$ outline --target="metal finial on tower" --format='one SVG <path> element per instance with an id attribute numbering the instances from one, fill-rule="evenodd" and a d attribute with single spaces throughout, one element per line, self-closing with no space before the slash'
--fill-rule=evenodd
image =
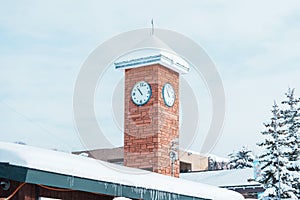
<path id="1" fill-rule="evenodd" d="M 151 34 L 152 35 L 154 35 L 154 22 L 152 17 L 151 22 L 152 29 Z"/>

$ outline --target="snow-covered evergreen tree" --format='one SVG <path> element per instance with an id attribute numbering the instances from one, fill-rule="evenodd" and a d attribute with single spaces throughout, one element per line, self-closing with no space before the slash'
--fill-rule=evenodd
<path id="1" fill-rule="evenodd" d="M 287 168 L 289 161 L 286 155 L 286 147 L 285 143 L 286 139 L 286 131 L 284 127 L 283 117 L 280 115 L 281 111 L 280 112 L 277 105 L 274 101 L 272 112 L 271 123 L 264 124 L 266 129 L 262 134 L 265 138 L 263 142 L 258 144 L 259 146 L 264 148 L 265 150 L 259 157 L 261 168 L 261 176 L 257 177 L 257 181 L 263 184 L 266 190 L 262 196 L 262 199 L 279 199 L 279 195 L 281 199 L 298 199 L 295 194 L 296 194 L 296 190 L 291 186 L 291 182 L 293 182 L 293 176 Z"/>
<path id="2" fill-rule="evenodd" d="M 254 157 L 251 150 L 250 150 L 243 146 L 241 150 L 234 151 L 234 152 L 228 155 L 230 157 L 229 160 L 228 164 L 229 168 L 238 169 L 248 168 L 252 168 L 253 166 Z"/>
<path id="3" fill-rule="evenodd" d="M 294 97 L 294 89 L 289 89 L 286 95 L 286 100 L 281 103 L 285 106 L 280 112 L 282 120 L 282 124 L 285 131 L 285 138 L 284 142 L 282 151 L 284 155 L 288 160 L 287 168 L 290 172 L 292 181 L 290 184 L 296 191 L 296 195 L 300 200 L 300 138 L 299 134 L 300 122 L 300 110 L 299 105 L 300 99 Z"/>

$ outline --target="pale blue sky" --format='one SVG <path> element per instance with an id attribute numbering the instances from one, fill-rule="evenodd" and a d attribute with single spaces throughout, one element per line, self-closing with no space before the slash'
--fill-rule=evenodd
<path id="1" fill-rule="evenodd" d="M 296 95 L 300 93 L 300 2 L 296 1 L 203 1 L 195 0 L 180 3 L 176 1 L 140 1 L 136 0 L 128 1 L 92 1 L 50 0 L 48 1 L 2 1 L 0 8 L 0 113 L 1 141 L 22 141 L 28 144 L 50 148 L 64 149 L 69 151 L 80 148 L 80 144 L 73 120 L 72 96 L 77 75 L 83 62 L 94 49 L 103 42 L 115 35 L 134 29 L 149 27 L 151 18 L 153 18 L 157 27 L 174 30 L 187 36 L 203 47 L 215 63 L 223 81 L 226 97 L 226 117 L 222 137 L 213 152 L 219 155 L 225 155 L 245 144 L 254 149 L 259 136 L 259 132 L 263 130 L 262 122 L 268 119 L 273 99 L 281 100 L 288 86 L 296 88 Z"/>

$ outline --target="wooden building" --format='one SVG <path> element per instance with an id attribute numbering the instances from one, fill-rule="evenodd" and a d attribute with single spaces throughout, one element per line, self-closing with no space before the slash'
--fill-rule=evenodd
<path id="1" fill-rule="evenodd" d="M 126 197 L 132 199 L 163 200 L 175 199 L 186 200 L 220 200 L 226 199 L 237 200 L 244 199 L 241 195 L 235 192 L 220 188 L 206 185 L 190 181 L 163 175 L 143 170 L 126 167 L 105 162 L 82 156 L 61 152 L 32 147 L 25 145 L 15 144 L 0 142 L 0 180 L 1 184 L 0 193 L 0 198 L 10 200 L 37 200 L 45 197 L 55 199 L 71 200 L 92 199 L 111 200 L 115 197 Z"/>

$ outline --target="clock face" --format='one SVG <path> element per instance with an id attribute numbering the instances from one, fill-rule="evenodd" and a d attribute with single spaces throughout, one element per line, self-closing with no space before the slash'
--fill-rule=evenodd
<path id="1" fill-rule="evenodd" d="M 132 89 L 131 94 L 131 98 L 134 103 L 139 106 L 141 106 L 147 103 L 149 100 L 152 94 L 151 85 L 144 81 L 139 81 L 141 82 L 137 82 Z"/>
<path id="2" fill-rule="evenodd" d="M 173 87 L 170 83 L 166 83 L 163 87 L 162 92 L 162 94 L 165 104 L 170 107 L 174 105 L 175 99 L 176 97 L 175 92 Z"/>

